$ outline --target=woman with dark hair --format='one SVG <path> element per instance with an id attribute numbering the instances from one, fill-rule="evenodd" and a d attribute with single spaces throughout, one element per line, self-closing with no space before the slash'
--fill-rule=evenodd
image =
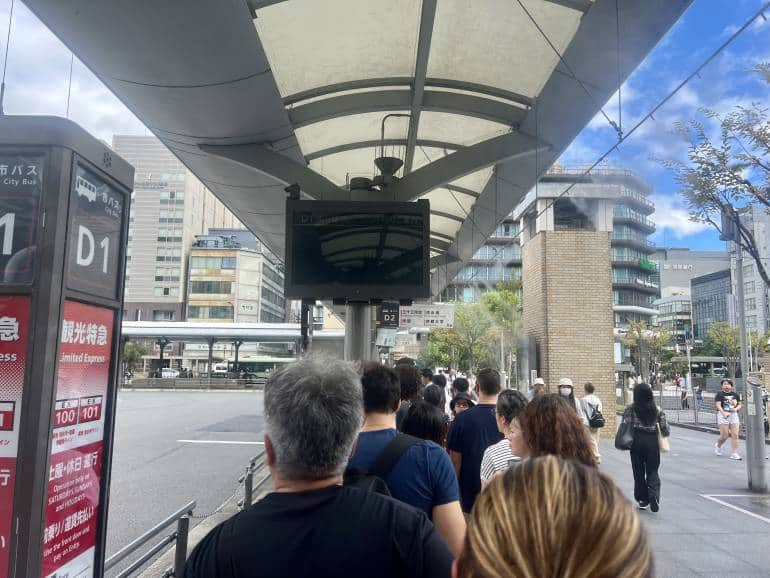
<path id="1" fill-rule="evenodd" d="M 597 466 L 588 432 L 576 413 L 572 404 L 559 394 L 547 394 L 535 398 L 528 403 L 525 410 L 519 419 L 521 435 L 508 437 L 514 455 L 525 458 L 552 455 L 565 459 L 570 459 L 592 467 Z"/>
<path id="2" fill-rule="evenodd" d="M 443 414 L 444 403 L 445 403 L 443 391 L 437 384 L 432 383 L 432 384 L 427 385 L 423 391 L 423 399 L 428 403 L 438 408 Z"/>
<path id="3" fill-rule="evenodd" d="M 625 409 L 622 419 L 622 424 L 632 424 L 634 440 L 630 450 L 632 468 L 634 480 L 634 497 L 640 509 L 650 508 L 653 512 L 659 511 L 660 493 L 660 478 L 658 474 L 658 470 L 660 463 L 660 450 L 658 438 L 658 433 L 664 437 L 668 437 L 670 433 L 664 412 L 655 405 L 652 388 L 648 384 L 642 383 L 636 385 L 633 390 L 633 403 Z"/>
<path id="4" fill-rule="evenodd" d="M 515 436 L 520 436 L 519 418 L 526 408 L 527 400 L 523 394 L 515 390 L 506 389 L 499 394 L 495 409 L 495 414 L 498 430 L 505 436 L 502 440 L 488 447 L 485 451 L 481 462 L 480 473 L 482 488 L 486 486 L 496 474 L 503 472 L 510 467 L 510 462 L 521 459 L 511 451 L 510 437 Z"/>
<path id="5" fill-rule="evenodd" d="M 443 447 L 446 445 L 447 423 L 445 415 L 434 405 L 426 401 L 416 401 L 411 404 L 402 424 L 401 431 L 412 436 L 431 441 Z"/>

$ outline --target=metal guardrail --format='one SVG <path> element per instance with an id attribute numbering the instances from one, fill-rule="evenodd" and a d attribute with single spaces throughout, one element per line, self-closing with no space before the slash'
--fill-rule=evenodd
<path id="1" fill-rule="evenodd" d="M 263 450 L 250 460 L 245 472 L 239 479 L 239 484 L 242 483 L 244 487 L 244 497 L 238 503 L 239 508 L 242 510 L 246 509 L 252 505 L 254 496 L 270 479 L 270 475 L 265 465 L 264 460 L 265 451 Z M 255 485 L 255 478 L 260 478 Z"/>
<path id="2" fill-rule="evenodd" d="M 164 538 L 118 574 L 115 578 L 125 578 L 131 575 L 164 549 L 170 544 L 175 543 L 175 565 L 166 572 L 166 576 L 172 576 L 179 577 L 183 576 L 183 571 L 186 560 L 190 517 L 196 505 L 196 501 L 191 501 L 160 522 L 107 559 L 105 563 L 105 571 L 110 569 L 141 548 L 175 522 L 177 525 L 175 530 Z"/>

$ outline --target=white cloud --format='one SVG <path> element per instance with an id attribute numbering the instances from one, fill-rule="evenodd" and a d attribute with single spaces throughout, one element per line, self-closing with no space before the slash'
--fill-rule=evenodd
<path id="1" fill-rule="evenodd" d="M 686 207 L 674 193 L 669 194 L 655 194 L 650 197 L 656 208 L 655 212 L 650 218 L 655 222 L 657 229 L 654 237 L 659 238 L 672 236 L 676 239 L 682 239 L 708 230 L 709 224 L 691 221 Z"/>
<path id="2" fill-rule="evenodd" d="M 66 116 L 67 98 L 71 52 L 20 2 L 16 1 L 8 60 L 5 102 L 4 107 L 6 114 L 23 115 L 28 114 Z M 75 59 L 72 78 L 69 118 L 98 138 L 111 144 L 113 134 L 142 134 L 147 129 L 82 63 Z M 0 32 L 4 44 L 8 15 L 8 5 L 0 7 Z M 4 56 L 5 45 L 1 47 L 0 56 Z"/>

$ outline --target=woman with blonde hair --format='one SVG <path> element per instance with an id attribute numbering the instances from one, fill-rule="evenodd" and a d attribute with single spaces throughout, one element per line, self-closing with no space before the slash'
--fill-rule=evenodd
<path id="1" fill-rule="evenodd" d="M 477 499 L 470 516 L 463 550 L 453 567 L 453 578 L 645 578 L 654 576 L 652 555 L 647 535 L 640 523 L 634 509 L 610 479 L 593 467 L 548 455 L 526 460 L 493 479 Z"/>

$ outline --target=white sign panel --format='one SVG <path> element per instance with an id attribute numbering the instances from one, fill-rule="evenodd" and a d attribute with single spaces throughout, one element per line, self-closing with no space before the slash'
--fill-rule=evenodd
<path id="1" fill-rule="evenodd" d="M 397 328 L 378 328 L 377 331 L 376 341 L 376 345 L 382 347 L 395 347 L 396 343 L 396 338 Z"/>
<path id="2" fill-rule="evenodd" d="M 411 306 L 404 306 L 400 307 L 400 311 L 399 328 L 419 327 L 438 328 L 449 328 L 453 327 L 454 317 L 454 304 L 416 304 Z"/>

